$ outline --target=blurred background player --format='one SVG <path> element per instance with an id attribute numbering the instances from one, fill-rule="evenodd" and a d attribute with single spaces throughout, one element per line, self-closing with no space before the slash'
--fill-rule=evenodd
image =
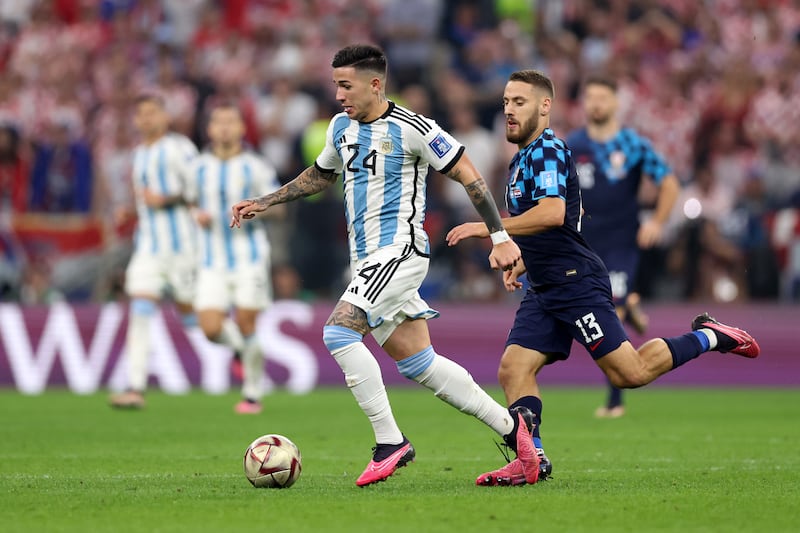
<path id="1" fill-rule="evenodd" d="M 141 142 L 134 150 L 133 181 L 138 222 L 134 251 L 126 271 L 125 290 L 131 300 L 126 343 L 126 353 L 128 365 L 128 390 L 111 396 L 111 406 L 123 408 L 142 408 L 146 404 L 143 395 L 147 385 L 150 342 L 150 323 L 157 312 L 159 302 L 169 292 L 173 298 L 185 327 L 196 325 L 196 318 L 191 307 L 194 295 L 196 256 L 196 228 L 189 211 L 186 197 L 191 165 L 197 154 L 196 146 L 185 136 L 169 132 L 169 117 L 160 98 L 151 94 L 138 97 L 135 108 L 134 123 L 141 136 Z"/>
<path id="2" fill-rule="evenodd" d="M 262 409 L 261 402 L 264 359 L 255 333 L 257 317 L 271 302 L 270 245 L 264 225 L 259 223 L 247 225 L 243 231 L 234 231 L 229 227 L 231 203 L 238 198 L 267 194 L 279 188 L 275 170 L 252 152 L 245 149 L 242 142 L 245 127 L 240 110 L 232 103 L 221 103 L 212 108 L 208 126 L 210 150 L 197 157 L 193 170 L 192 197 L 196 205 L 192 212 L 200 228 L 197 289 L 194 304 L 200 327 L 209 340 L 229 347 L 236 353 L 241 354 L 243 383 L 242 390 L 243 399 L 235 407 L 236 412 L 242 414 L 259 414 Z M 283 216 L 285 208 L 270 210 L 270 216 Z M 228 316 L 232 308 L 236 322 Z"/>
<path id="3" fill-rule="evenodd" d="M 577 174 L 571 152 L 549 127 L 551 106 L 555 93 L 552 81 L 538 70 L 524 70 L 511 73 L 503 97 L 507 140 L 519 148 L 509 167 L 506 199 L 511 217 L 504 219 L 504 226 L 521 248 L 524 258 L 502 274 L 504 286 L 510 293 L 524 286 L 517 279 L 526 272 L 530 284 L 518 309 L 498 370 L 498 377 L 510 408 L 526 408 L 541 422 L 542 401 L 536 375 L 544 366 L 569 357 L 573 341 L 578 341 L 615 386 L 630 388 L 641 387 L 708 351 L 728 352 L 750 358 L 758 357 L 760 349 L 754 338 L 742 330 L 722 324 L 706 314 L 696 316 L 691 325 L 692 331 L 678 337 L 651 339 L 636 350 L 629 341 L 613 304 L 608 272 L 600 258 L 588 245 L 580 232 L 582 206 Z M 483 475 L 483 485 L 504 485 L 508 479 L 523 482 L 521 461 L 514 460 L 504 467 Z M 489 231 L 484 223 L 464 223 L 447 233 L 447 244 L 454 246 L 464 239 L 489 237 Z M 537 423 L 532 436 L 536 448 L 541 447 Z"/>
<path id="4" fill-rule="evenodd" d="M 419 290 L 429 268 L 430 243 L 422 224 L 426 208 L 425 185 L 429 166 L 462 183 L 492 235 L 493 247 L 488 259 L 492 268 L 508 269 L 520 259 L 519 250 L 503 229 L 497 207 L 485 183 L 457 140 L 431 120 L 389 101 L 385 95 L 387 64 L 383 50 L 370 45 L 351 45 L 338 51 L 332 61 L 336 98 L 344 110 L 330 119 L 325 146 L 313 165 L 273 194 L 246 199 L 234 205 L 231 226 L 239 226 L 241 218 L 250 218 L 276 204 L 292 201 L 327 189 L 342 174 L 353 276 L 323 328 L 323 341 L 344 373 L 345 381 L 372 426 L 375 437 L 372 459 L 355 483 L 360 487 L 383 481 L 415 458 L 415 449 L 395 421 L 378 362 L 362 340 L 369 332 L 395 361 L 400 374 L 432 390 L 436 396 L 465 413 L 471 414 L 496 431 L 517 451 L 523 482 L 536 483 L 539 475 L 539 461 L 533 448 L 528 420 L 522 420 L 528 409 L 510 412 L 481 389 L 465 369 L 453 361 L 434 352 L 426 320 L 439 315 L 420 297 Z"/>
<path id="5" fill-rule="evenodd" d="M 622 321 L 630 323 L 640 335 L 647 330 L 647 318 L 639 304 L 639 296 L 634 287 L 641 249 L 646 249 L 658 244 L 680 190 L 680 183 L 662 156 L 655 151 L 649 141 L 630 128 L 621 126 L 618 117 L 619 106 L 616 82 L 610 78 L 595 76 L 585 80 L 583 91 L 583 105 L 586 118 L 586 126 L 572 132 L 566 139 L 567 145 L 572 152 L 578 174 L 585 214 L 582 219 L 581 232 L 588 243 L 602 259 L 609 272 L 613 297 L 617 313 Z M 650 180 L 658 189 L 653 215 L 640 223 L 639 195 L 643 180 Z M 624 414 L 622 391 L 609 383 L 607 403 L 596 410 L 597 417 L 618 417 Z"/>

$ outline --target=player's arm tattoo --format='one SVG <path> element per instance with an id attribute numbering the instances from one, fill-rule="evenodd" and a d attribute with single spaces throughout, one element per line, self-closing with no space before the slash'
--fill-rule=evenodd
<path id="1" fill-rule="evenodd" d="M 474 206 L 486 225 L 490 234 L 504 229 L 498 208 L 483 178 L 479 177 L 478 179 L 464 186 Z M 460 170 L 456 167 L 446 175 L 450 178 L 460 182 Z"/>
<path id="2" fill-rule="evenodd" d="M 365 311 L 348 302 L 339 301 L 328 319 L 326 325 L 334 325 L 350 329 L 364 335 L 368 334 L 371 331 Z"/>
<path id="3" fill-rule="evenodd" d="M 310 166 L 297 177 L 277 190 L 272 193 L 259 197 L 253 199 L 254 202 L 266 208 L 272 205 L 289 202 L 304 197 L 312 195 L 323 190 L 335 182 L 337 178 L 336 173 L 329 173 L 320 171 L 316 166 Z"/>

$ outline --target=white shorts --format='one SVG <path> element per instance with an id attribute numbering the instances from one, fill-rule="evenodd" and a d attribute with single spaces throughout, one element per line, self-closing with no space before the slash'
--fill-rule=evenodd
<path id="1" fill-rule="evenodd" d="M 126 270 L 125 288 L 128 295 L 134 296 L 139 295 L 160 298 L 170 293 L 176 302 L 189 304 L 193 301 L 195 292 L 196 270 L 196 260 L 193 254 L 156 255 L 134 252 Z"/>
<path id="2" fill-rule="evenodd" d="M 214 269 L 199 269 L 194 307 L 197 311 L 204 310 L 218 310 L 226 312 L 233 307 L 241 309 L 265 309 L 271 301 L 271 282 L 269 270 L 267 265 L 262 264 L 244 267 L 240 267 L 233 271 Z"/>
<path id="3" fill-rule="evenodd" d="M 439 317 L 439 313 L 431 308 L 420 296 L 418 291 L 428 271 L 429 259 L 418 255 L 406 244 L 396 244 L 381 249 L 358 262 L 355 266 L 352 279 L 340 299 L 350 303 L 366 312 L 373 336 L 379 345 L 383 345 L 399 324 L 409 318 L 422 318 L 427 319 Z"/>

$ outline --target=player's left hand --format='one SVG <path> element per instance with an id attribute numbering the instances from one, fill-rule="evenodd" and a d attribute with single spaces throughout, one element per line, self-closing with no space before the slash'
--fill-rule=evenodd
<path id="1" fill-rule="evenodd" d="M 469 223 L 464 223 L 453 228 L 446 234 L 446 239 L 448 246 L 454 246 L 464 239 L 471 238 L 484 238 L 489 236 L 488 230 L 485 224 L 481 222 L 473 222 Z"/>
<path id="2" fill-rule="evenodd" d="M 523 261 L 521 259 L 512 269 L 503 271 L 503 283 L 507 292 L 512 292 L 523 287 L 523 285 L 518 279 L 527 271 Z"/>
<path id="3" fill-rule="evenodd" d="M 640 227 L 637 236 L 637 243 L 641 249 L 646 249 L 650 248 L 660 242 L 663 232 L 663 224 L 651 219 L 643 223 Z"/>
<path id="4" fill-rule="evenodd" d="M 516 243 L 512 239 L 504 242 L 494 245 L 489 256 L 489 262 L 492 269 L 505 271 L 513 269 L 521 259 L 521 252 Z"/>

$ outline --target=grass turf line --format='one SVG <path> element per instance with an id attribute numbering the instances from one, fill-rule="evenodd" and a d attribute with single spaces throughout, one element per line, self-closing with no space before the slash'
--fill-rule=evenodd
<path id="1" fill-rule="evenodd" d="M 554 466 L 554 479 L 536 486 L 500 488 L 474 487 L 475 476 L 503 464 L 490 430 L 417 388 L 394 388 L 389 391 L 398 422 L 417 448 L 418 459 L 384 483 L 361 489 L 353 483 L 369 459 L 373 434 L 346 389 L 321 389 L 303 397 L 277 393 L 265 398 L 265 413 L 252 417 L 236 416 L 232 410 L 236 395 L 210 396 L 197 392 L 186 396 L 148 395 L 148 408 L 141 412 L 111 411 L 104 395 L 76 396 L 62 390 L 31 397 L 0 391 L 0 519 L 3 531 L 238 531 L 258 527 L 288 531 L 506 531 L 525 521 L 536 531 L 731 531 L 749 527 L 766 531 L 793 531 L 800 522 L 800 462 L 796 444 L 800 439 L 800 390 L 649 389 L 628 393 L 628 416 L 614 420 L 593 420 L 592 412 L 605 393 L 600 389 L 545 389 L 542 435 Z M 281 433 L 291 438 L 303 452 L 303 474 L 295 486 L 287 490 L 252 489 L 242 473 L 241 458 L 248 443 L 264 433 Z"/>

